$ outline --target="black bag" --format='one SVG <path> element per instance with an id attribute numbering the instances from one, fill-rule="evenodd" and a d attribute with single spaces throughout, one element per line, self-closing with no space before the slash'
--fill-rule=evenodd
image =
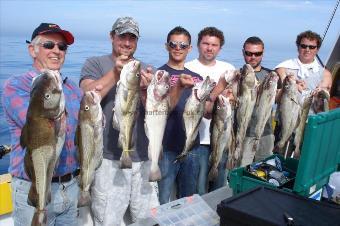
<path id="1" fill-rule="evenodd" d="M 249 191 L 245 192 L 224 200 L 217 206 L 217 212 L 220 217 L 220 225 L 234 226 L 258 226 L 295 225 L 302 225 L 307 226 L 311 225 L 320 226 L 326 225 L 333 226 L 340 226 L 340 206 L 322 202 L 299 196 L 295 194 L 272 188 L 258 187 Z"/>

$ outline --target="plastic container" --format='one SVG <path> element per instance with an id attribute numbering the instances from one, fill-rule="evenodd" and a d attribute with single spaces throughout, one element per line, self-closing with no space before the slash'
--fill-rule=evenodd
<path id="1" fill-rule="evenodd" d="M 3 174 L 5 175 L 0 175 L 0 215 L 6 214 L 12 212 L 13 209 L 11 191 L 11 185 L 10 180 L 11 182 L 11 178 L 10 174 Z"/>
<path id="2" fill-rule="evenodd" d="M 195 195 L 189 197 L 185 197 L 163 205 L 156 207 L 151 210 L 151 217 L 161 226 L 185 226 L 189 225 L 200 226 L 219 226 L 219 217 L 208 205 L 200 196 L 195 194 Z"/>
<path id="3" fill-rule="evenodd" d="M 324 185 L 328 183 L 329 176 L 339 168 L 340 152 L 340 109 L 336 109 L 331 111 L 309 116 L 305 129 L 303 143 L 301 151 L 301 155 L 299 160 L 288 158 L 284 160 L 282 156 L 278 156 L 282 161 L 283 166 L 297 173 L 296 176 L 291 182 L 280 187 L 285 190 L 296 193 L 303 196 L 309 197 L 316 192 L 320 191 Z M 275 187 L 271 184 L 260 180 L 255 177 L 249 175 L 246 171 L 244 167 L 234 169 L 230 173 L 230 184 L 234 194 L 246 191 L 257 186 Z M 273 155 L 267 159 L 272 158 L 277 155 Z"/>

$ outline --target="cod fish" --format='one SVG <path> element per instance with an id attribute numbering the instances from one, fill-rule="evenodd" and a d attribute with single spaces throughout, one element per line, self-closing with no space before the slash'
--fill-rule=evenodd
<path id="1" fill-rule="evenodd" d="M 254 70 L 249 64 L 245 64 L 240 72 L 241 74 L 240 84 L 239 86 L 238 105 L 236 115 L 237 126 L 236 137 L 236 147 L 233 153 L 233 159 L 231 160 L 233 163 L 228 165 L 233 165 L 233 168 L 239 165 L 242 157 L 243 151 L 243 146 L 242 148 L 243 141 L 245 137 L 246 132 L 253 110 L 256 100 L 256 85 L 257 83 Z"/>
<path id="2" fill-rule="evenodd" d="M 278 79 L 279 79 L 278 75 L 273 71 L 266 76 L 260 85 L 258 91 L 258 95 L 255 108 L 254 109 L 256 117 L 255 132 L 255 139 L 256 139 L 254 143 L 253 150 L 256 151 L 259 143 L 259 141 L 263 133 L 266 124 L 271 115 L 271 113 L 272 107 L 275 101 L 276 92 Z"/>
<path id="3" fill-rule="evenodd" d="M 318 91 L 316 95 L 314 95 L 312 105 L 312 109 L 315 114 L 322 112 L 324 112 L 329 111 L 329 107 L 328 102 L 329 104 L 330 95 L 328 91 L 323 89 L 322 89 Z"/>
<path id="4" fill-rule="evenodd" d="M 122 149 L 122 154 L 120 160 L 121 165 L 120 166 L 122 169 L 127 168 L 132 168 L 132 161 L 129 152 L 133 151 L 134 146 L 133 139 L 133 131 L 136 123 L 138 107 L 140 98 L 140 73 L 139 75 L 140 67 L 140 62 L 136 60 L 133 60 L 126 64 L 125 64 L 120 74 L 120 79 L 117 84 L 117 88 L 115 98 L 115 102 L 113 110 L 114 111 L 113 118 L 113 128 L 119 130 L 119 134 L 118 143 Z"/>
<path id="5" fill-rule="evenodd" d="M 170 109 L 170 98 L 169 100 L 170 80 L 169 73 L 163 70 L 158 70 L 154 75 L 149 86 L 147 90 L 146 106 L 145 121 L 145 131 L 147 136 L 149 140 L 148 153 L 149 158 L 151 161 L 151 166 L 149 178 L 149 181 L 159 181 L 161 178 L 161 173 L 158 164 L 159 157 L 161 153 L 162 149 L 162 142 L 167 120 Z"/>
<path id="6" fill-rule="evenodd" d="M 297 127 L 300 111 L 300 106 L 298 97 L 299 93 L 295 80 L 290 76 L 286 76 L 283 82 L 283 89 L 281 98 L 279 104 L 278 108 L 279 114 L 279 119 L 282 126 L 280 135 L 279 140 L 276 144 L 274 149 L 276 153 L 277 152 L 282 155 L 284 154 L 284 147 Z"/>
<path id="7" fill-rule="evenodd" d="M 199 129 L 199 125 L 203 116 L 205 104 L 206 99 L 214 87 L 215 87 L 216 83 L 211 80 L 208 75 L 205 80 L 201 82 L 194 84 L 196 85 L 192 88 L 192 92 L 186 101 L 183 115 L 183 119 L 186 136 L 185 146 L 181 154 L 177 156 L 175 161 L 183 159 L 192 148 L 195 140 L 198 134 Z"/>
<path id="8" fill-rule="evenodd" d="M 212 152 L 210 157 L 211 167 L 208 177 L 209 181 L 213 181 L 218 175 L 218 166 L 221 160 L 223 154 L 226 150 L 230 150 L 231 141 L 232 137 L 232 124 L 233 112 L 232 107 L 229 101 L 229 98 L 222 96 L 224 95 L 219 95 L 215 103 L 212 115 L 212 120 L 210 126 L 211 139 L 211 144 Z"/>
<path id="9" fill-rule="evenodd" d="M 295 147 L 294 154 L 294 158 L 297 158 L 297 160 L 300 156 L 300 149 L 302 138 L 303 138 L 304 130 L 308 115 L 309 114 L 311 105 L 313 100 L 313 97 L 310 93 L 310 95 L 304 98 L 299 114 L 299 118 L 297 127 L 295 131 L 294 143 Z"/>
<path id="10" fill-rule="evenodd" d="M 25 171 L 32 182 L 28 196 L 28 204 L 35 207 L 36 210 L 32 220 L 31 225 L 45 225 L 47 221 L 47 215 L 45 207 L 51 200 L 51 192 L 50 190 L 52 178 L 56 163 L 65 141 L 66 120 L 65 107 L 65 99 L 62 87 L 62 79 L 58 71 L 45 70 L 39 75 L 33 79 L 30 95 L 30 99 L 26 118 L 26 122 L 22 130 L 20 140 L 20 145 L 26 149 L 24 160 Z"/>
<path id="11" fill-rule="evenodd" d="M 79 121 L 76 133 L 75 143 L 78 148 L 79 153 L 80 171 L 79 185 L 80 189 L 80 196 L 78 202 L 78 207 L 85 206 L 89 204 L 91 199 L 89 190 L 93 180 L 95 171 L 101 164 L 103 156 L 103 128 L 105 124 L 105 120 L 100 103 L 101 101 L 101 97 L 96 91 L 92 91 L 85 92 L 80 104 L 79 117 Z"/>

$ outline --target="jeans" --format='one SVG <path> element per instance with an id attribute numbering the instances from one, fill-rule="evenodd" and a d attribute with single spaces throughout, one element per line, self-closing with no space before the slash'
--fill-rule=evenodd
<path id="1" fill-rule="evenodd" d="M 228 156 L 226 152 L 223 152 L 223 153 L 222 157 L 218 166 L 218 174 L 217 178 L 213 181 L 210 181 L 209 184 L 209 192 L 213 191 L 226 185 L 226 181 L 227 171 L 226 167 L 227 159 Z"/>
<path id="2" fill-rule="evenodd" d="M 66 225 L 75 226 L 77 225 L 77 208 L 79 188 L 78 185 L 77 178 L 74 178 L 68 182 L 64 183 L 52 183 L 51 188 L 51 202 L 46 206 L 47 214 L 47 225 L 51 225 L 62 226 Z M 11 185 L 12 185 L 12 195 L 14 207 L 12 215 L 14 222 L 14 226 L 25 226 L 31 225 L 32 218 L 35 211 L 35 208 L 27 204 L 28 193 L 32 182 L 13 177 Z"/>
<path id="3" fill-rule="evenodd" d="M 211 151 L 210 150 L 210 145 L 200 145 L 198 148 L 197 152 L 199 155 L 199 174 L 198 178 L 197 191 L 199 195 L 203 195 L 203 194 L 207 193 L 207 179 L 209 167 L 209 159 Z"/>
<path id="4" fill-rule="evenodd" d="M 160 204 L 163 204 L 169 202 L 170 197 L 174 183 L 177 182 L 177 198 L 187 197 L 197 193 L 197 185 L 199 170 L 199 156 L 197 152 L 198 148 L 193 148 L 187 155 L 184 159 L 175 163 L 174 162 L 178 154 L 165 149 L 159 162 L 162 178 L 158 183 L 159 193 L 159 198 Z"/>

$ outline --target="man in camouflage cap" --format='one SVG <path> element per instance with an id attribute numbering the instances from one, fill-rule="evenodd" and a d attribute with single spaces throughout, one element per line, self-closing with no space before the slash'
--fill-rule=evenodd
<path id="1" fill-rule="evenodd" d="M 132 17 L 120 17 L 115 22 L 112 27 L 110 34 L 112 45 L 112 53 L 87 59 L 81 71 L 80 86 L 84 91 L 96 89 L 102 96 L 101 106 L 106 117 L 106 123 L 103 135 L 104 150 L 102 163 L 96 172 L 94 182 L 91 189 L 92 202 L 91 207 L 94 218 L 95 225 L 120 225 L 126 211 L 129 205 L 132 220 L 135 221 L 140 218 L 145 218 L 149 213 L 150 209 L 159 205 L 156 191 L 158 185 L 154 182 L 151 183 L 147 181 L 150 167 L 148 160 L 147 148 L 148 144 L 144 129 L 144 112 L 139 112 L 134 132 L 134 142 L 136 146 L 135 150 L 131 152 L 130 156 L 132 160 L 132 169 L 121 169 L 119 160 L 123 150 L 118 145 L 118 140 L 119 132 L 112 127 L 113 108 L 117 84 L 123 66 L 128 62 L 134 58 L 134 54 L 136 50 L 139 36 L 139 28 L 137 23 Z M 141 93 L 146 94 L 146 86 L 151 79 L 152 68 L 148 67 L 142 63 L 141 78 Z"/>

